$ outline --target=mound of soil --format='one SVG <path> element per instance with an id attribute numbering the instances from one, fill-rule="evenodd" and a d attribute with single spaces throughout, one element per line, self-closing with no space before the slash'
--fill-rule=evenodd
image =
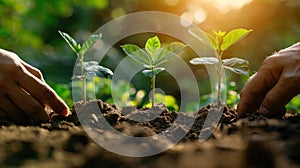
<path id="1" fill-rule="evenodd" d="M 8 121 L 0 121 L 0 167 L 53 167 L 57 168 L 76 167 L 84 167 L 91 168 L 95 167 L 108 168 L 116 167 L 125 168 L 181 168 L 241 168 L 266 167 L 270 168 L 295 167 L 300 167 L 300 115 L 288 113 L 282 118 L 278 119 L 268 119 L 256 113 L 249 114 L 246 118 L 238 119 L 235 110 L 226 107 L 222 108 L 222 115 L 220 121 L 214 124 L 215 128 L 209 138 L 203 142 L 199 142 L 199 136 L 201 130 L 206 130 L 204 123 L 214 107 L 209 105 L 194 113 L 173 112 L 168 110 L 161 103 L 153 109 L 138 109 L 131 107 L 120 108 L 100 101 L 88 102 L 85 106 L 76 103 L 72 115 L 66 118 L 57 118 L 53 121 L 48 123 L 24 125 L 20 126 Z M 95 142 L 95 138 L 98 140 L 115 142 L 118 138 L 108 130 L 104 129 L 108 126 L 102 121 L 106 121 L 111 127 L 125 135 L 140 137 L 151 137 L 166 132 L 170 127 L 174 128 L 167 134 L 175 136 L 166 136 L 165 143 L 167 145 L 176 141 L 176 135 L 184 135 L 176 145 L 164 152 L 152 156 L 142 157 L 125 157 L 106 150 Z M 93 130 L 97 135 L 87 134 L 85 130 Z M 155 142 L 150 148 L 160 148 Z M 192 122 L 189 126 L 182 124 Z M 179 117 L 182 122 L 178 122 Z"/>

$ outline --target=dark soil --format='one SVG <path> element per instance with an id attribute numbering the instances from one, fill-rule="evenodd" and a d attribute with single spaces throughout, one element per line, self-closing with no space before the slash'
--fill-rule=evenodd
<path id="1" fill-rule="evenodd" d="M 169 111 L 162 105 L 155 106 L 155 109 L 140 109 L 138 110 L 133 107 L 127 107 L 120 109 L 116 106 L 107 104 L 100 101 L 93 101 L 84 106 L 75 104 L 77 113 L 73 111 L 72 115 L 66 118 L 57 118 L 53 121 L 49 123 L 33 124 L 22 126 L 4 120 L 0 122 L 0 167 L 46 167 L 65 168 L 69 167 L 106 168 L 223 168 L 287 168 L 300 167 L 300 115 L 288 113 L 282 118 L 278 119 L 268 119 L 258 114 L 253 113 L 245 118 L 238 119 L 234 110 L 227 107 L 223 109 L 223 114 L 220 121 L 214 130 L 209 139 L 203 142 L 199 142 L 199 134 L 208 113 L 213 107 L 208 106 L 193 114 L 180 113 L 183 117 L 184 121 L 194 117 L 196 118 L 191 129 L 177 123 L 176 119 L 179 113 Z M 139 137 L 148 137 L 162 132 L 173 125 L 175 128 L 171 134 L 183 133 L 188 132 L 180 142 L 170 149 L 164 152 L 153 156 L 143 157 L 127 157 L 118 155 L 108 151 L 93 141 L 86 133 L 83 128 L 83 125 L 87 125 L 94 129 L 98 129 L 99 134 L 99 138 L 110 140 L 116 138 L 104 130 L 99 129 L 99 127 L 104 119 L 117 130 L 127 135 Z M 103 114 L 90 113 L 94 111 L 99 111 L 98 105 Z M 173 140 L 171 136 L 168 140 L 171 142 Z M 81 123 L 79 121 L 77 115 L 79 116 Z"/>

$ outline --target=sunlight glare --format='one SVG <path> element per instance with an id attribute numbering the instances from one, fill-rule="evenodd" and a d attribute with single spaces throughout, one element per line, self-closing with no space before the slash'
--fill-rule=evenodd
<path id="1" fill-rule="evenodd" d="M 215 7 L 216 8 L 222 13 L 226 13 L 233 9 L 239 9 L 243 7 L 253 1 L 251 0 L 200 0 L 203 2 L 208 3 L 212 3 Z"/>

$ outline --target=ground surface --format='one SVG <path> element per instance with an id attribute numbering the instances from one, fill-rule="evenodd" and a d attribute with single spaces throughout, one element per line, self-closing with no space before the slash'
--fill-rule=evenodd
<path id="1" fill-rule="evenodd" d="M 210 108 L 209 106 L 192 115 L 196 118 L 192 128 L 189 130 L 174 121 L 178 118 L 178 113 L 168 111 L 161 105 L 154 110 L 160 115 L 150 121 L 137 122 L 130 119 L 142 120 L 139 116 L 145 116 L 152 117 L 150 109 L 138 110 L 132 107 L 121 109 L 99 101 L 91 103 L 84 107 L 79 105 L 76 110 L 81 118 L 86 118 L 82 123 L 88 125 L 88 127 L 98 132 L 97 137 L 101 140 L 112 141 L 118 139 L 107 131 L 101 129 L 101 121 L 106 120 L 116 129 L 121 132 L 128 135 L 140 137 L 148 137 L 162 132 L 171 126 L 174 126 L 174 135 L 183 132 L 188 132 L 177 145 L 162 153 L 153 156 L 132 158 L 118 155 L 110 152 L 96 144 L 86 133 L 78 121 L 75 113 L 70 117 L 66 119 L 58 119 L 50 123 L 45 123 L 37 125 L 21 126 L 5 121 L 1 121 L 0 125 L 0 167 L 26 167 L 30 168 L 37 167 L 53 167 L 58 168 L 75 167 L 86 167 L 91 168 L 95 167 L 108 168 L 200 168 L 248 168 L 287 168 L 300 167 L 300 115 L 290 114 L 281 119 L 267 119 L 261 116 L 254 114 L 242 119 L 237 119 L 234 111 L 226 107 L 220 122 L 209 139 L 200 143 L 198 136 Z M 94 111 L 95 103 L 100 107 L 103 115 L 88 113 L 85 111 Z M 184 115 L 183 119 L 187 120 L 192 116 L 190 115 Z M 172 141 L 172 136 L 167 140 Z"/>

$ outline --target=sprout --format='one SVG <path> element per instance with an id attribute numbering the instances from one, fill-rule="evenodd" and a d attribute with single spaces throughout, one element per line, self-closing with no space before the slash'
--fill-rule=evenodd
<path id="1" fill-rule="evenodd" d="M 231 46 L 242 39 L 253 30 L 248 30 L 240 28 L 241 29 L 235 29 L 227 33 L 222 31 L 217 32 L 213 30 L 214 37 L 210 34 L 205 32 L 200 29 L 193 28 L 189 29 L 189 33 L 195 37 L 205 45 L 211 48 L 215 51 L 215 57 L 207 57 L 195 58 L 189 61 L 192 64 L 197 65 L 202 64 L 209 65 L 213 65 L 217 71 L 218 77 L 218 100 L 217 105 L 219 106 L 221 103 L 221 81 L 225 68 L 235 73 L 244 75 L 248 74 L 249 69 L 249 65 L 248 61 L 243 59 L 235 58 L 226 59 L 222 60 L 223 52 Z"/>
<path id="2" fill-rule="evenodd" d="M 61 35 L 78 57 L 80 70 L 81 74 L 80 76 L 76 76 L 72 77 L 73 79 L 77 78 L 81 80 L 82 82 L 82 94 L 83 104 L 86 104 L 86 80 L 87 76 L 91 75 L 93 76 L 97 75 L 98 76 L 107 78 L 112 76 L 113 72 L 109 69 L 101 66 L 96 61 L 92 61 L 84 62 L 84 55 L 90 47 L 91 47 L 95 44 L 97 40 L 99 40 L 102 36 L 101 34 L 95 35 L 91 35 L 82 45 L 82 46 L 75 41 L 71 36 L 66 33 L 59 31 L 58 31 L 60 35 Z"/>
<path id="3" fill-rule="evenodd" d="M 137 62 L 143 65 L 146 69 L 141 72 L 146 76 L 147 76 L 151 78 L 151 83 L 152 95 L 151 99 L 152 105 L 152 109 L 154 106 L 155 85 L 156 75 L 165 70 L 164 68 L 158 66 L 166 62 L 171 58 L 180 52 L 187 46 L 180 42 L 173 42 L 169 44 L 168 43 L 166 47 L 162 48 L 161 49 L 161 44 L 159 39 L 156 35 L 155 37 L 149 38 L 146 43 L 145 45 L 145 49 L 142 49 L 136 45 L 130 44 L 126 44 L 121 46 L 124 52 L 130 57 Z"/>

